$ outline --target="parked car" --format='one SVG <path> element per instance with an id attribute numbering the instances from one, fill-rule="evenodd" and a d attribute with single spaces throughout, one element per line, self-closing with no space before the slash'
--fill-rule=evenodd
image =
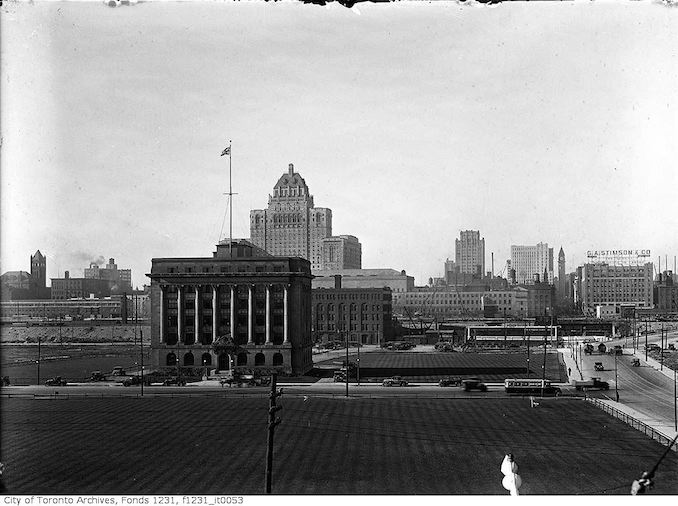
<path id="1" fill-rule="evenodd" d="M 185 386 L 186 384 L 186 380 L 184 379 L 180 379 L 176 376 L 172 376 L 172 377 L 167 378 L 161 383 L 165 386 L 175 385 L 180 386 Z"/>
<path id="2" fill-rule="evenodd" d="M 112 371 L 111 374 L 111 375 L 116 376 L 125 376 L 126 374 L 125 369 L 121 366 L 115 366 Z"/>
<path id="3" fill-rule="evenodd" d="M 487 386 L 478 378 L 469 378 L 462 381 L 463 386 L 465 391 L 478 390 L 482 392 L 487 391 Z"/>
<path id="4" fill-rule="evenodd" d="M 49 379 L 45 382 L 45 386 L 65 386 L 67 385 L 67 381 L 63 379 L 59 376 L 57 376 Z"/>
<path id="5" fill-rule="evenodd" d="M 345 382 L 346 380 L 346 375 L 345 371 L 334 371 L 333 378 L 334 382 Z"/>
<path id="6" fill-rule="evenodd" d="M 637 358 L 636 358 L 632 360 L 632 367 L 640 367 L 640 360 Z"/>
<path id="7" fill-rule="evenodd" d="M 439 386 L 442 387 L 460 386 L 462 383 L 462 379 L 457 377 L 453 378 L 444 378 L 439 381 Z"/>
<path id="8" fill-rule="evenodd" d="M 93 371 L 90 377 L 90 381 L 104 381 L 106 380 L 106 376 L 100 371 Z"/>
<path id="9" fill-rule="evenodd" d="M 398 386 L 403 387 L 408 385 L 408 382 L 405 380 L 400 376 L 393 376 L 389 378 L 385 378 L 382 383 L 383 386 L 387 387 Z"/>
<path id="10" fill-rule="evenodd" d="M 602 362 L 595 362 L 594 365 L 594 370 L 599 371 L 603 371 L 605 370 Z"/>
<path id="11" fill-rule="evenodd" d="M 141 384 L 141 380 L 140 376 L 131 376 L 122 381 L 123 386 L 127 387 Z"/>

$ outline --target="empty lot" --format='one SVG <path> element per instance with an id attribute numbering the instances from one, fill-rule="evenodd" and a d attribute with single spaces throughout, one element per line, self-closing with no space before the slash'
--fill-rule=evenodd
<path id="1" fill-rule="evenodd" d="M 331 399 L 282 396 L 281 425 L 276 429 L 272 492 L 286 494 L 504 494 L 499 467 L 505 452 L 515 453 L 525 494 L 628 494 L 632 480 L 653 466 L 665 448 L 580 399 L 543 399 L 538 407 L 531 408 L 527 399 Z M 266 447 L 268 398 L 209 398 L 123 398 L 48 400 L 2 398 L 2 460 L 5 464 L 4 482 L 9 494 L 252 494 L 263 493 Z M 654 494 L 678 494 L 678 457 L 671 451 L 659 470 Z"/>

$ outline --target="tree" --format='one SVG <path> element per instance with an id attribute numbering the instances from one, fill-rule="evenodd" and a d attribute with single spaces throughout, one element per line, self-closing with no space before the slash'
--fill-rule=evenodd
<path id="1" fill-rule="evenodd" d="M 230 334 L 226 334 L 218 337 L 212 344 L 212 349 L 217 357 L 223 354 L 227 354 L 229 358 L 229 364 L 234 363 L 234 357 L 241 352 L 248 353 L 243 347 L 235 342 Z M 218 360 L 217 362 L 217 368 L 218 366 Z"/>

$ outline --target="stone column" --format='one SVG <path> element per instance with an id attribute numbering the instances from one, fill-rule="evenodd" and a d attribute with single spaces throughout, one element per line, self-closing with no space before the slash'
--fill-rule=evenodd
<path id="1" fill-rule="evenodd" d="M 284 310 L 284 324 L 283 329 L 284 339 L 284 343 L 289 343 L 288 324 L 289 320 L 288 319 L 288 297 L 289 285 L 285 283 L 284 288 L 284 296 L 283 300 Z"/>
<path id="2" fill-rule="evenodd" d="M 199 317 L 200 295 L 200 285 L 196 285 L 195 290 L 194 313 L 195 311 L 194 320 L 194 326 L 195 344 L 198 345 L 200 344 L 200 321 Z"/>
<path id="3" fill-rule="evenodd" d="M 231 284 L 230 289 L 230 328 L 231 337 L 234 341 L 236 336 L 235 321 L 235 308 L 236 286 Z"/>
<path id="4" fill-rule="evenodd" d="M 272 344 L 271 337 L 271 320 L 270 316 L 271 308 L 270 300 L 271 290 L 271 285 L 267 283 L 266 288 L 266 298 L 265 321 L 266 344 Z"/>
<path id="5" fill-rule="evenodd" d="M 165 317 L 166 319 L 165 310 L 165 287 L 162 285 L 160 285 L 159 308 L 159 330 L 160 334 L 159 339 L 160 344 L 165 342 L 164 334 L 165 328 Z"/>
<path id="6" fill-rule="evenodd" d="M 212 285 L 212 338 L 213 342 L 216 341 L 218 328 L 217 327 L 217 321 L 218 299 L 218 285 Z"/>
<path id="7" fill-rule="evenodd" d="M 253 321 L 253 299 L 254 285 L 248 285 L 249 292 L 248 295 L 248 344 L 254 344 Z"/>
<path id="8" fill-rule="evenodd" d="M 182 328 L 182 287 L 180 284 L 177 288 L 177 325 L 178 343 L 181 343 L 183 339 Z M 178 355 L 177 358 L 178 360 Z"/>

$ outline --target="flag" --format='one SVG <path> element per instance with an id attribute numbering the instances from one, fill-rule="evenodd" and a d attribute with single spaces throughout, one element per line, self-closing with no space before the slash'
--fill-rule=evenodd
<path id="1" fill-rule="evenodd" d="M 223 151 L 220 156 L 229 155 L 230 155 L 231 151 L 231 147 L 229 146 L 228 145 Z"/>

